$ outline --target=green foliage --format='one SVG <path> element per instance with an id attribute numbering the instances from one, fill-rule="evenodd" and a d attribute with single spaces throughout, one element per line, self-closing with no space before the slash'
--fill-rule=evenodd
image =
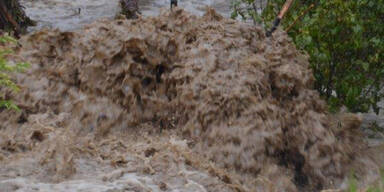
<path id="1" fill-rule="evenodd" d="M 345 105 L 352 112 L 367 112 L 371 107 L 377 114 L 380 110 L 377 104 L 384 96 L 382 90 L 384 78 L 384 0 L 355 0 L 351 1 L 339 0 L 296 0 L 281 24 L 286 28 L 291 24 L 312 4 L 316 5 L 294 25 L 288 33 L 295 43 L 298 48 L 306 51 L 310 56 L 310 60 L 316 81 L 314 86 L 328 102 L 332 110 L 337 110 L 340 106 Z M 270 0 L 263 12 L 259 16 L 252 8 L 252 2 L 255 0 L 238 0 L 234 5 L 234 10 L 233 17 L 240 17 L 247 19 L 260 20 L 268 28 L 286 0 Z"/>
<path id="2" fill-rule="evenodd" d="M 380 171 L 381 179 L 380 179 L 376 182 L 367 187 L 365 190 L 359 190 L 356 177 L 354 176 L 353 171 L 349 178 L 348 183 L 348 187 L 347 192 L 356 192 L 360 191 L 371 192 L 384 192 L 384 169 L 381 169 Z"/>
<path id="3" fill-rule="evenodd" d="M 19 88 L 11 78 L 10 74 L 14 72 L 21 72 L 26 69 L 29 65 L 26 63 L 18 63 L 13 65 L 9 64 L 7 60 L 6 61 L 5 56 L 12 53 L 12 51 L 8 49 L 0 49 L 0 88 L 7 88 L 15 92 L 19 91 Z M 0 108 L 4 107 L 8 109 L 11 109 L 18 110 L 18 107 L 10 101 L 5 99 L 5 93 L 3 92 L 0 96 Z M 10 43 L 14 43 L 17 41 L 16 40 L 8 36 L 1 36 L 0 39 L 0 43 L 5 44 Z"/>
<path id="4" fill-rule="evenodd" d="M 348 184 L 348 190 L 346 191 L 351 192 L 358 192 L 358 187 L 356 178 L 353 176 L 353 174 L 349 177 Z"/>
<path id="5" fill-rule="evenodd" d="M 37 23 L 26 16 L 23 6 L 21 5 L 19 0 L 7 0 L 1 2 L 9 15 L 17 24 L 20 31 L 17 32 L 22 32 L 22 33 L 26 32 L 28 26 L 33 26 Z M 0 24 L 0 28 L 5 31 L 10 32 L 16 30 L 14 24 L 7 18 L 2 18 Z"/>

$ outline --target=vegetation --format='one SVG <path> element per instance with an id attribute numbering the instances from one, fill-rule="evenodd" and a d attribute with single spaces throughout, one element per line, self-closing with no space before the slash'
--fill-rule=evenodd
<path id="1" fill-rule="evenodd" d="M 12 51 L 8 49 L 0 48 L 0 94 L 0 108 L 2 108 L 13 109 L 18 110 L 17 106 L 10 101 L 6 99 L 5 93 L 4 89 L 10 89 L 10 90 L 15 92 L 19 91 L 19 87 L 16 84 L 11 78 L 10 73 L 16 72 L 20 72 L 27 68 L 28 64 L 27 63 L 23 63 L 9 64 L 5 57 L 7 55 L 12 53 Z M 0 38 L 0 42 L 1 44 L 14 43 L 17 41 L 16 40 L 8 36 L 1 36 Z"/>
<path id="2" fill-rule="evenodd" d="M 295 43 L 298 48 L 306 51 L 310 56 L 310 60 L 316 81 L 314 86 L 328 102 L 333 111 L 344 105 L 352 112 L 367 112 L 371 107 L 377 114 L 379 111 L 378 102 L 383 99 L 384 63 L 384 0 L 356 0 L 352 1 L 338 0 L 296 0 L 288 13 L 282 22 L 284 29 L 289 31 L 288 33 Z M 262 12 L 257 13 L 254 0 L 237 0 L 234 4 L 234 9 L 232 17 L 241 17 L 244 19 L 252 19 L 256 22 L 262 23 L 268 28 L 275 17 L 286 0 L 269 0 L 265 8 Z"/>
<path id="3" fill-rule="evenodd" d="M 369 186 L 364 190 L 362 191 L 368 192 L 384 192 L 384 169 L 381 169 L 380 172 L 381 178 L 376 182 L 370 186 Z M 347 191 L 350 192 L 358 192 L 362 190 L 357 189 L 359 188 L 358 187 L 357 180 L 353 173 L 352 173 L 349 178 L 348 189 Z"/>

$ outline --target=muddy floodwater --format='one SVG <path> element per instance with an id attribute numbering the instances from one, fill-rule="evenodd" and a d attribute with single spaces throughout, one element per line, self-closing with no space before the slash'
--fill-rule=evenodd
<path id="1" fill-rule="evenodd" d="M 25 8 L 26 14 L 38 23 L 36 27 L 31 27 L 30 30 L 37 30 L 45 27 L 52 28 L 57 28 L 61 30 L 74 30 L 101 18 L 111 18 L 115 17 L 119 10 L 119 0 L 21 0 L 21 2 Z M 231 0 L 179 0 L 179 6 L 188 11 L 197 15 L 202 15 L 206 6 L 211 6 L 218 12 L 223 15 L 228 17 L 231 11 L 230 10 Z M 141 13 L 145 16 L 154 16 L 159 14 L 162 9 L 168 9 L 170 4 L 169 0 L 141 0 L 139 1 Z"/>
<path id="2" fill-rule="evenodd" d="M 15 79 L 22 88 L 17 94 L 0 87 L 0 92 L 20 106 L 21 112 L 0 110 L 0 191 L 42 192 L 121 192 L 126 191 L 153 192 L 250 192 L 259 191 L 278 192 L 319 191 L 329 189 L 346 189 L 351 169 L 359 177 L 358 186 L 362 187 L 375 182 L 380 177 L 379 171 L 383 158 L 383 148 L 372 148 L 359 130 L 363 116 L 349 113 L 329 114 L 327 106 L 316 91 L 312 89 L 314 80 L 307 56 L 297 49 L 285 32 L 278 29 L 272 38 L 267 38 L 263 27 L 230 19 L 230 0 L 181 0 L 178 8 L 170 13 L 168 1 L 140 1 L 143 17 L 136 20 L 112 19 L 119 10 L 117 0 L 22 0 L 28 15 L 39 23 L 36 27 L 29 29 L 33 32 L 20 38 L 18 46 L 14 45 L 15 53 L 8 58 L 13 62 L 28 61 L 32 66 L 24 73 L 16 74 Z"/>

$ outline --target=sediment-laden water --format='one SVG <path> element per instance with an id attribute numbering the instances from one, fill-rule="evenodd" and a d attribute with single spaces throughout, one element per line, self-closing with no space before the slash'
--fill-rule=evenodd
<path id="1" fill-rule="evenodd" d="M 178 9 L 169 13 L 167 1 L 141 1 L 143 15 L 155 15 L 134 20 L 104 20 L 90 24 L 94 20 L 113 17 L 118 10 L 116 1 L 23 1 L 27 11 L 39 24 L 34 30 L 44 27 L 57 28 L 61 30 L 40 30 L 23 37 L 12 60 L 28 60 L 32 65 L 27 73 L 18 74 L 16 79 L 22 88 L 21 93 L 13 94 L 7 90 L 0 90 L 21 107 L 22 112 L 0 110 L 0 188 L 9 191 L 98 191 L 103 192 L 124 191 L 318 191 L 323 189 L 346 188 L 348 176 L 352 168 L 359 177 L 361 185 L 369 184 L 378 178 L 379 163 L 370 157 L 373 153 L 358 133 L 362 117 L 350 114 L 328 115 L 325 103 L 312 88 L 313 78 L 306 56 L 297 51 L 285 33 L 278 30 L 273 38 L 266 38 L 261 27 L 227 19 L 211 9 L 203 11 L 204 5 L 210 5 L 228 17 L 228 1 L 181 1 L 180 7 L 190 10 L 193 14 Z"/>

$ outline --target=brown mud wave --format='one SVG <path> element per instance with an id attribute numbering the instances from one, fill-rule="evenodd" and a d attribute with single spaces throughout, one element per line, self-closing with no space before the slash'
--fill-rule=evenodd
<path id="1" fill-rule="evenodd" d="M 351 115 L 342 115 L 336 120 L 328 115 L 326 105 L 312 88 L 313 80 L 307 57 L 298 51 L 283 32 L 279 31 L 271 38 L 266 38 L 262 28 L 224 18 L 211 9 L 202 17 L 195 16 L 178 9 L 173 12 L 164 12 L 157 17 L 140 18 L 136 20 L 99 21 L 75 32 L 43 31 L 36 32 L 21 39 L 18 54 L 33 64 L 28 73 L 18 75 L 17 79 L 23 88 L 17 95 L 7 94 L 22 108 L 22 113 L 1 111 L 0 159 L 4 162 L 0 169 L 4 171 L 23 169 L 21 176 L 48 183 L 90 178 L 94 175 L 113 171 L 118 167 L 124 167 L 115 179 L 103 179 L 99 182 L 114 181 L 132 172 L 152 179 L 145 187 L 145 182 L 137 183 L 138 191 L 170 191 L 180 189 L 187 191 L 317 191 L 327 188 L 336 188 L 343 182 L 360 148 L 365 145 L 358 140 L 359 117 Z M 197 173 L 201 177 L 186 176 L 187 171 Z M 186 189 L 186 182 L 198 188 Z M 9 178 L 9 174 L 0 177 L 0 181 Z M 184 180 L 179 178 L 182 172 Z M 124 185 L 132 187 L 131 183 Z"/>

